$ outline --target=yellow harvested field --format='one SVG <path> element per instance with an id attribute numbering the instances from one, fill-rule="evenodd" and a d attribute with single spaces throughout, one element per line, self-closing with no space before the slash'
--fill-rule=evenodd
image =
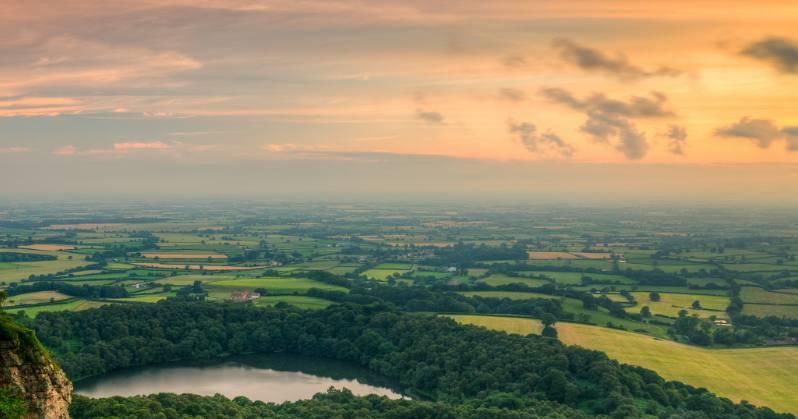
<path id="1" fill-rule="evenodd" d="M 623 363 L 640 366 L 655 371 L 666 379 L 679 381 L 698 387 L 704 387 L 721 396 L 737 401 L 746 400 L 754 405 L 765 406 L 783 412 L 798 413 L 798 398 L 795 391 L 798 386 L 798 347 L 784 347 L 729 349 L 708 349 L 686 345 L 639 334 L 594 326 L 568 323 L 556 323 L 561 342 L 604 352 L 610 357 Z M 532 319 L 458 315 L 450 317 L 461 323 L 471 324 L 512 333 L 527 334 L 541 329 L 540 321 Z"/>
<path id="2" fill-rule="evenodd" d="M 149 268 L 162 269 L 183 269 L 194 270 L 217 271 L 236 271 L 262 269 L 267 267 L 265 266 L 240 266 L 218 265 L 207 265 L 191 264 L 187 265 L 181 264 L 145 263 L 133 263 L 132 265 Z"/>
<path id="3" fill-rule="evenodd" d="M 19 247 L 21 248 L 33 250 L 50 251 L 60 251 L 71 250 L 75 249 L 75 246 L 62 244 L 31 244 L 33 245 L 21 246 Z"/>
<path id="4" fill-rule="evenodd" d="M 39 291 L 29 293 L 21 294 L 9 297 L 7 302 L 9 307 L 20 305 L 40 304 L 63 300 L 71 298 L 70 296 L 54 291 Z"/>
<path id="5" fill-rule="evenodd" d="M 542 325 L 539 321 L 525 318 L 506 317 L 475 315 L 450 315 L 449 317 L 462 324 L 466 324 L 484 327 L 489 329 L 500 330 L 505 332 L 523 335 L 534 334 L 539 334 L 542 330 Z"/>
<path id="6" fill-rule="evenodd" d="M 209 257 L 212 259 L 225 259 L 228 257 L 224 254 L 213 252 L 141 252 L 142 257 L 152 259 L 156 258 L 163 259 L 208 259 Z"/>
<path id="7" fill-rule="evenodd" d="M 584 252 L 572 252 L 571 254 L 579 258 L 586 259 L 594 259 L 598 260 L 609 259 L 611 255 L 610 253 L 604 253 Z"/>

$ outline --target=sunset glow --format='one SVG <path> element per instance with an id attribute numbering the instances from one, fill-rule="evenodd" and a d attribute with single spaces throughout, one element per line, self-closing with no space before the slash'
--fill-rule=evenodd
<path id="1" fill-rule="evenodd" d="M 136 160 L 145 166 L 163 164 L 162 158 L 186 165 L 210 163 L 235 166 L 239 162 L 356 159 L 379 155 L 424 156 L 497 162 L 689 166 L 798 163 L 798 34 L 798 7 L 794 2 L 684 1 L 462 1 L 458 2 L 392 1 L 121 0 L 110 2 L 87 0 L 59 2 L 8 0 L 0 5 L 2 63 L 0 67 L 0 160 L 55 167 L 100 164 L 97 160 Z"/>

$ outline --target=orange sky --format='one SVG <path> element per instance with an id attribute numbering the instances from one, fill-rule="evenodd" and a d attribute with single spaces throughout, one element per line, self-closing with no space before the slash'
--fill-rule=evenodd
<path id="1" fill-rule="evenodd" d="M 57 3 L 41 0 L 5 0 L 0 6 L 0 159 L 83 163 L 114 158 L 148 162 L 162 157 L 183 164 L 302 159 L 361 154 L 431 155 L 493 161 L 701 165 L 724 164 L 798 163 L 798 32 L 798 3 L 791 1 L 506 1 L 281 0 L 275 1 L 235 0 L 77 0 Z"/>

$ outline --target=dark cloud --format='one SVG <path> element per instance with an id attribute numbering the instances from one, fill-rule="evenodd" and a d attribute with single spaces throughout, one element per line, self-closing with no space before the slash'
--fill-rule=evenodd
<path id="1" fill-rule="evenodd" d="M 640 160 L 647 154 L 649 147 L 645 134 L 642 132 L 637 130 L 633 125 L 630 125 L 623 129 L 619 130 L 619 137 L 620 141 L 616 148 L 620 151 L 630 160 Z"/>
<path id="2" fill-rule="evenodd" d="M 764 119 L 752 119 L 744 116 L 741 120 L 730 125 L 719 128 L 715 131 L 716 135 L 723 137 L 742 138 L 752 140 L 761 148 L 768 148 L 773 142 L 782 138 L 784 134 L 772 121 Z"/>
<path id="3" fill-rule="evenodd" d="M 555 103 L 560 104 L 585 114 L 587 119 L 579 129 L 597 143 L 610 144 L 613 140 L 617 140 L 616 148 L 624 153 L 627 158 L 635 160 L 643 158 L 647 153 L 649 146 L 645 134 L 636 128 L 632 120 L 638 118 L 644 119 L 670 117 L 675 115 L 668 107 L 668 99 L 663 93 L 653 92 L 648 97 L 634 96 L 625 101 L 610 98 L 600 93 L 595 93 L 583 99 L 577 97 L 567 90 L 559 88 L 546 88 L 541 92 L 544 97 Z"/>
<path id="4" fill-rule="evenodd" d="M 668 139 L 668 147 L 670 152 L 677 155 L 685 155 L 684 149 L 688 135 L 686 130 L 684 127 L 676 125 L 671 125 L 668 130 L 664 133 L 664 137 Z"/>
<path id="5" fill-rule="evenodd" d="M 508 88 L 502 88 L 499 92 L 500 97 L 507 100 L 515 102 L 519 102 L 525 100 L 526 96 L 524 92 L 518 89 Z"/>
<path id="6" fill-rule="evenodd" d="M 527 122 L 515 123 L 510 122 L 510 133 L 518 135 L 521 142 L 530 152 L 540 152 L 541 148 L 555 151 L 564 157 L 571 157 L 574 152 L 573 147 L 557 135 L 552 132 L 548 131 L 544 133 L 538 133 L 535 125 Z"/>
<path id="7" fill-rule="evenodd" d="M 788 39 L 772 37 L 757 42 L 750 45 L 742 51 L 742 54 L 758 59 L 769 62 L 782 72 L 787 73 L 798 74 L 798 43 Z"/>
<path id="8" fill-rule="evenodd" d="M 582 100 L 577 98 L 569 92 L 560 88 L 547 88 L 542 90 L 542 95 L 553 102 L 565 105 L 573 109 L 593 113 L 602 113 L 610 115 L 626 117 L 663 117 L 674 116 L 673 112 L 666 108 L 668 98 L 660 92 L 652 92 L 650 97 L 635 96 L 626 101 L 611 99 L 600 93 L 593 94 Z"/>
<path id="9" fill-rule="evenodd" d="M 668 67 L 661 67 L 653 71 L 649 71 L 632 64 L 622 55 L 613 58 L 600 51 L 588 47 L 582 46 L 568 39 L 558 38 L 551 43 L 560 53 L 561 58 L 567 62 L 580 68 L 587 71 L 597 71 L 607 73 L 617 77 L 623 80 L 627 80 L 660 76 L 667 76 L 671 77 L 680 75 L 682 71 Z"/>
<path id="10" fill-rule="evenodd" d="M 579 128 L 582 132 L 590 136 L 592 140 L 601 143 L 608 144 L 611 138 L 619 135 L 620 130 L 621 131 L 630 129 L 630 124 L 626 119 L 620 118 L 614 115 L 598 112 L 587 112 L 588 120 Z"/>
<path id="11" fill-rule="evenodd" d="M 443 115 L 441 113 L 432 111 L 426 111 L 419 109 L 416 113 L 416 117 L 421 120 L 426 122 L 435 124 L 439 124 L 443 123 L 444 119 Z"/>

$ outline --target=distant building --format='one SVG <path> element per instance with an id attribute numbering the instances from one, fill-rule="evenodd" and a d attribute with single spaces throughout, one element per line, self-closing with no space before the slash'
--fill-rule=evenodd
<path id="1" fill-rule="evenodd" d="M 231 294 L 232 300 L 235 302 L 241 302 L 250 301 L 256 299 L 260 297 L 260 293 L 247 291 L 236 291 Z"/>
<path id="2" fill-rule="evenodd" d="M 448 268 L 447 267 L 447 272 L 451 273 L 455 273 L 457 272 L 457 268 L 453 266 Z"/>

